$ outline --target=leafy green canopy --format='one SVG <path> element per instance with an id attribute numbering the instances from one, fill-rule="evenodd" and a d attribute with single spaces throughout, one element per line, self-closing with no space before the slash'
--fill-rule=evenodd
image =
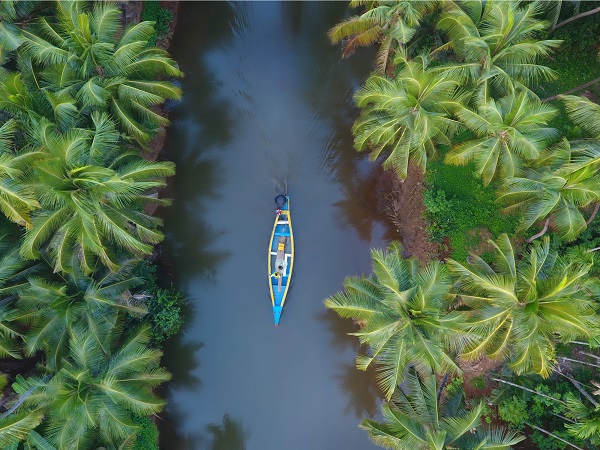
<path id="1" fill-rule="evenodd" d="M 527 87 L 541 80 L 553 79 L 557 75 L 549 68 L 537 63 L 539 58 L 549 56 L 552 50 L 560 45 L 561 41 L 540 39 L 547 27 L 547 23 L 537 17 L 543 10 L 543 5 L 536 1 L 525 5 L 517 1 L 489 0 L 487 1 L 460 2 L 461 7 L 448 10 L 437 24 L 438 28 L 447 34 L 448 42 L 433 52 L 442 53 L 450 50 L 454 62 L 441 65 L 440 70 L 450 71 L 463 82 L 474 86 L 475 99 L 481 103 L 487 98 L 507 95 L 519 87 Z"/>
<path id="2" fill-rule="evenodd" d="M 0 43 L 7 51 L 16 51 L 19 72 L 28 92 L 37 94 L 33 100 L 35 108 L 24 110 L 20 106 L 21 97 L 15 97 L 9 85 L 14 81 L 10 76 L 1 81 L 9 88 L 0 91 L 0 104 L 9 109 L 15 109 L 23 115 L 34 112 L 54 121 L 65 131 L 74 126 L 89 125 L 93 111 L 110 111 L 122 132 L 145 148 L 159 126 L 169 124 L 168 120 L 153 110 L 166 99 L 179 99 L 181 91 L 169 81 L 160 81 L 166 77 L 182 77 L 182 73 L 165 51 L 148 45 L 154 31 L 152 22 L 142 22 L 122 29 L 120 11 L 110 2 L 93 2 L 89 12 L 85 2 L 56 2 L 56 16 L 45 16 L 29 22 L 20 30 L 12 23 L 0 28 Z"/>
<path id="3" fill-rule="evenodd" d="M 143 206 L 149 203 L 167 204 L 165 200 L 158 199 L 148 191 L 165 185 L 164 178 L 174 174 L 174 165 L 169 162 L 154 162 L 143 160 L 134 152 L 122 152 L 118 146 L 119 134 L 106 114 L 93 113 L 94 130 L 76 128 L 62 135 L 55 132 L 49 124 L 42 124 L 33 130 L 32 140 L 44 155 L 43 161 L 32 168 L 28 183 L 41 205 L 32 216 L 32 227 L 25 232 L 20 254 L 27 259 L 40 258 L 40 248 L 46 248 L 56 271 L 67 271 L 71 270 L 72 254 L 78 255 L 83 273 L 89 273 L 95 271 L 97 258 L 111 270 L 117 270 L 118 262 L 114 252 L 121 250 L 134 255 L 146 255 L 152 253 L 152 245 L 162 240 L 163 234 L 156 229 L 161 220 L 144 213 Z"/>
<path id="4" fill-rule="evenodd" d="M 50 380 L 28 379 L 21 382 L 21 390 L 33 390 L 20 407 L 34 411 L 42 411 L 46 416 L 43 426 L 44 436 L 58 448 L 95 448 L 99 446 L 114 448 L 133 442 L 139 426 L 132 421 L 132 414 L 145 415 L 155 414 L 161 410 L 164 403 L 153 393 L 153 389 L 170 378 L 169 374 L 158 366 L 162 352 L 148 348 L 148 334 L 146 328 L 139 328 L 128 334 L 122 333 L 122 323 L 117 323 L 115 327 L 108 327 L 103 330 L 101 342 L 89 331 L 77 326 L 70 329 L 70 351 L 62 360 L 61 367 Z"/>
<path id="5" fill-rule="evenodd" d="M 588 227 L 582 212 L 583 209 L 600 201 L 600 179 L 599 175 L 600 163 L 600 141 L 592 139 L 584 139 L 571 142 L 564 140 L 555 146 L 545 149 L 522 177 L 512 177 L 505 180 L 498 192 L 498 200 L 506 212 L 521 212 L 522 216 L 520 228 L 524 231 L 541 220 L 551 220 L 563 239 L 571 242 Z"/>
<path id="6" fill-rule="evenodd" d="M 485 354 L 493 358 L 508 359 L 510 367 L 518 374 L 533 372 L 548 377 L 555 363 L 555 345 L 557 341 L 567 342 L 579 338 L 587 338 L 594 343 L 600 333 L 600 318 L 596 313 L 592 295 L 594 291 L 594 283 L 588 275 L 591 264 L 571 257 L 559 257 L 550 247 L 549 238 L 545 237 L 543 243 L 535 243 L 519 260 L 506 234 L 500 236 L 496 242 L 490 241 L 495 250 L 494 261 L 490 264 L 473 254 L 466 265 L 452 260 L 447 261 L 451 274 L 458 279 L 452 290 L 460 304 L 468 307 L 468 331 L 473 340 L 462 349 L 461 358 L 476 359 Z"/>
<path id="7" fill-rule="evenodd" d="M 412 365 L 424 373 L 433 370 L 437 373 L 460 372 L 448 349 L 455 352 L 462 346 L 460 329 L 464 320 L 460 312 L 444 313 L 443 298 L 447 295 L 451 282 L 445 266 L 438 261 L 434 261 L 421 269 L 415 259 L 402 259 L 402 249 L 399 243 L 393 242 L 386 251 L 372 250 L 373 274 L 367 277 L 348 277 L 344 282 L 345 290 L 325 300 L 325 306 L 333 310 L 342 317 L 351 318 L 360 323 L 360 330 L 351 334 L 358 337 L 360 342 L 369 346 L 371 354 L 359 356 L 356 361 L 358 369 L 365 370 L 373 363 L 377 363 L 377 379 L 387 398 L 391 397 L 398 384 L 404 379 L 406 366 Z"/>
<path id="8" fill-rule="evenodd" d="M 500 428 L 487 428 L 480 425 L 484 406 L 482 401 L 469 411 L 463 405 L 463 393 L 459 391 L 448 393 L 442 396 L 437 393 L 444 386 L 438 386 L 435 375 L 429 374 L 419 377 L 413 370 L 409 370 L 405 380 L 398 388 L 391 403 L 385 403 L 382 407 L 382 413 L 385 421 L 381 423 L 370 419 L 364 419 L 361 428 L 369 431 L 372 441 L 383 447 L 391 449 L 438 450 L 460 449 L 464 450 L 487 449 L 507 449 L 524 439 L 515 432 L 507 432 Z"/>
<path id="9" fill-rule="evenodd" d="M 355 96 L 356 103 L 362 109 L 361 114 L 354 124 L 355 147 L 360 151 L 367 149 L 371 149 L 371 159 L 377 159 L 387 148 L 390 152 L 383 162 L 384 168 L 393 168 L 401 179 L 406 179 L 409 160 L 425 171 L 428 159 L 435 155 L 435 146 L 440 143 L 448 145 L 457 123 L 450 118 L 450 112 L 460 104 L 459 83 L 444 73 L 434 73 L 428 67 L 428 61 L 423 56 L 411 60 L 405 59 L 402 69 L 394 80 L 376 75 L 371 76 Z"/>
<path id="10" fill-rule="evenodd" d="M 523 163 L 537 158 L 547 142 L 557 135 L 556 130 L 545 126 L 558 113 L 554 107 L 542 103 L 527 90 L 521 89 L 521 91 L 495 101 L 491 99 L 479 106 L 475 111 L 460 105 L 456 113 L 461 122 L 474 134 L 474 138 L 453 148 L 446 156 L 446 163 L 463 164 L 473 161 L 475 165 L 477 175 L 482 177 L 485 186 L 495 179 L 501 179 L 522 173 Z"/>

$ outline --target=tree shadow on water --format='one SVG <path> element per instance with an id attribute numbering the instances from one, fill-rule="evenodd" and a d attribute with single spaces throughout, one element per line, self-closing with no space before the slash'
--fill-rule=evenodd
<path id="1" fill-rule="evenodd" d="M 209 424 L 206 428 L 207 433 L 211 436 L 211 441 L 207 447 L 207 450 L 246 450 L 246 445 L 245 441 L 249 435 L 240 422 L 233 419 L 227 414 L 225 414 L 220 425 L 214 424 Z"/>
<path id="2" fill-rule="evenodd" d="M 341 366 L 342 373 L 336 376 L 339 381 L 342 388 L 348 395 L 348 400 L 345 409 L 346 413 L 353 412 L 357 419 L 362 419 L 366 416 L 373 417 L 377 414 L 381 402 L 380 397 L 381 393 L 376 381 L 375 370 L 371 367 L 366 371 L 358 370 L 355 364 L 346 364 Z"/>
<path id="3" fill-rule="evenodd" d="M 372 417 L 377 413 L 381 395 L 377 382 L 374 368 L 370 368 L 366 371 L 359 370 L 354 363 L 341 363 L 336 377 L 348 399 L 345 409 L 346 414 L 352 412 L 358 420 L 367 416 Z M 368 349 L 360 345 L 358 339 L 347 334 L 357 332 L 358 326 L 351 320 L 342 318 L 329 309 L 325 309 L 316 315 L 317 320 L 324 322 L 331 333 L 331 346 L 340 352 L 351 350 L 356 355 L 365 353 Z"/>

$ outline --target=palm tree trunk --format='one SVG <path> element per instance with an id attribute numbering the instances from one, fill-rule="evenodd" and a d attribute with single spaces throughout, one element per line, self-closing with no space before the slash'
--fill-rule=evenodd
<path id="1" fill-rule="evenodd" d="M 498 378 L 496 378 L 492 377 L 492 380 L 500 382 L 526 391 L 535 394 L 549 399 L 562 404 L 566 406 L 566 402 L 563 401 L 550 396 L 539 392 L 511 382 Z"/>
<path id="2" fill-rule="evenodd" d="M 579 447 L 564 439 L 548 431 L 534 425 L 528 422 L 523 422 L 527 425 L 534 429 L 542 432 L 574 448 L 580 450 L 585 450 L 580 447 Z"/>
<path id="3" fill-rule="evenodd" d="M 550 33 L 552 33 L 557 29 L 569 23 L 584 17 L 592 15 L 596 13 L 600 12 L 600 7 L 593 9 L 577 15 L 569 18 L 564 21 L 559 23 L 550 30 Z"/>
<path id="4" fill-rule="evenodd" d="M 593 220 L 597 214 L 599 209 L 600 209 L 600 203 L 597 203 L 591 215 L 587 221 L 586 224 L 589 225 Z"/>
<path id="5" fill-rule="evenodd" d="M 581 352 L 581 354 L 591 357 L 597 360 L 600 360 L 600 356 L 585 352 Z"/>
<path id="6" fill-rule="evenodd" d="M 600 82 L 600 78 L 597 78 L 590 81 L 562 93 L 546 98 L 540 101 L 543 103 L 553 100 L 557 98 L 561 95 L 568 95 L 576 92 L 586 88 Z"/>
<path id="7" fill-rule="evenodd" d="M 561 375 L 569 380 L 583 396 L 587 398 L 594 406 L 594 407 L 598 407 L 598 402 L 584 389 L 583 388 L 579 382 L 573 378 L 561 372 L 557 372 Z"/>
<path id="8" fill-rule="evenodd" d="M 573 362 L 597 368 L 600 368 L 600 365 L 595 364 L 579 360 L 566 357 L 558 357 L 558 359 L 561 359 L 566 361 Z"/>
<path id="9" fill-rule="evenodd" d="M 545 222 L 543 229 L 538 233 L 531 237 L 526 240 L 527 243 L 531 243 L 532 241 L 545 234 L 548 228 L 549 224 L 550 218 L 548 217 Z"/>

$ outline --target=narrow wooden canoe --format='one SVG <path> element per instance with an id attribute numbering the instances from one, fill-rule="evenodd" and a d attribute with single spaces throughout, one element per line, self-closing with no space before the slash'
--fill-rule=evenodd
<path id="1" fill-rule="evenodd" d="M 294 256 L 294 243 L 290 210 L 289 196 L 285 195 L 285 204 L 277 209 L 273 230 L 271 236 L 269 247 L 268 267 L 269 285 L 275 326 L 278 326 L 283 307 L 288 293 L 293 270 Z"/>

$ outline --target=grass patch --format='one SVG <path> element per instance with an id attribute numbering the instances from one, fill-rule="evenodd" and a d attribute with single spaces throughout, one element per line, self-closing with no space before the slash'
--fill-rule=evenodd
<path id="1" fill-rule="evenodd" d="M 477 389 L 481 390 L 485 388 L 486 384 L 484 375 L 480 375 L 472 378 L 471 377 L 470 384 Z"/>
<path id="2" fill-rule="evenodd" d="M 133 446 L 133 450 L 159 450 L 158 443 L 158 435 L 159 435 L 157 427 L 153 421 L 149 417 L 141 416 L 134 416 L 134 422 L 141 427 L 136 434 L 136 440 Z"/>
<path id="3" fill-rule="evenodd" d="M 173 17 L 172 12 L 168 9 L 161 6 L 160 5 L 157 0 L 146 0 L 144 4 L 141 16 L 141 21 L 150 21 L 155 22 L 155 32 L 150 41 L 151 45 L 155 46 L 158 38 L 166 35 L 169 31 L 169 24 Z"/>
<path id="4" fill-rule="evenodd" d="M 459 261 L 464 260 L 480 243 L 481 238 L 470 231 L 480 228 L 487 228 L 494 239 L 502 233 L 514 234 L 518 221 L 518 217 L 505 215 L 500 212 L 500 206 L 495 203 L 496 196 L 494 187 L 490 186 L 484 187 L 481 181 L 473 175 L 474 171 L 473 165 L 459 166 L 446 165 L 441 161 L 428 163 L 427 186 L 424 196 L 428 226 L 427 231 L 431 240 L 440 242 L 447 236 L 450 242 L 451 251 L 450 256 Z"/>
<path id="5" fill-rule="evenodd" d="M 564 40 L 561 46 L 552 57 L 540 62 L 557 72 L 558 76 L 556 80 L 540 84 L 535 90 L 538 95 L 543 98 L 562 93 L 594 79 L 600 77 L 600 63 L 598 59 L 598 42 L 597 38 L 600 34 L 600 14 L 596 14 L 577 20 L 558 29 L 550 38 Z M 599 6 L 600 2 L 582 2 L 582 12 L 593 7 Z M 600 95 L 600 89 L 597 85 L 589 89 Z"/>

